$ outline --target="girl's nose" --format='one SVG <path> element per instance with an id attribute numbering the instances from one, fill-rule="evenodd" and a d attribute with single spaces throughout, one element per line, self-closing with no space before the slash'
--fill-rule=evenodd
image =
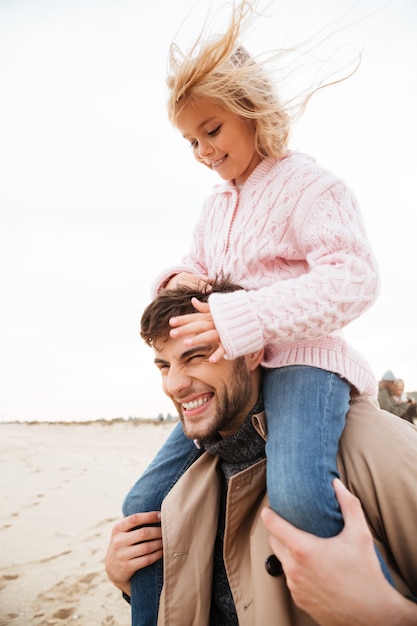
<path id="1" fill-rule="evenodd" d="M 204 140 L 205 141 L 200 141 L 198 147 L 198 154 L 200 159 L 203 159 L 208 157 L 214 154 L 215 153 L 215 149 L 213 145 L 212 145 L 210 141 Z"/>

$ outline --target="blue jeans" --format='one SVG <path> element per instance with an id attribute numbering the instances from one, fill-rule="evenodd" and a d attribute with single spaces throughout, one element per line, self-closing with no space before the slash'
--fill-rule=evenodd
<path id="1" fill-rule="evenodd" d="M 263 380 L 265 409 L 268 429 L 266 448 L 267 462 L 267 489 L 271 508 L 297 527 L 321 537 L 331 537 L 340 533 L 344 525 L 342 514 L 332 486 L 333 479 L 339 476 L 336 459 L 341 435 L 344 429 L 350 401 L 350 385 L 334 373 L 314 367 L 296 365 L 273 369 L 265 368 Z M 375 547 L 385 578 L 393 585 L 392 578 L 379 550 Z"/>
<path id="2" fill-rule="evenodd" d="M 164 498 L 181 476 L 200 455 L 202 451 L 197 448 L 193 442 L 184 435 L 181 423 L 178 423 L 163 446 L 159 451 L 154 459 L 126 496 L 122 506 L 123 514 L 127 516 L 134 513 L 161 510 L 161 505 Z M 156 626 L 159 602 L 163 581 L 163 561 L 160 560 L 150 566 L 136 572 L 131 580 L 131 604 L 132 626 Z"/>
<path id="3" fill-rule="evenodd" d="M 339 477 L 336 460 L 340 437 L 343 431 L 350 400 L 350 385 L 334 373 L 308 366 L 289 366 L 280 368 L 264 370 L 264 398 L 268 429 L 266 448 L 267 461 L 267 489 L 271 507 L 282 516 L 297 527 L 321 537 L 329 537 L 338 534 L 343 529 L 343 518 L 332 485 L 332 479 Z"/>

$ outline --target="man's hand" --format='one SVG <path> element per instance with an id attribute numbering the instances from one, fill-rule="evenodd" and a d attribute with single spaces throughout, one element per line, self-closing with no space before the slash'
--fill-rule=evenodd
<path id="1" fill-rule="evenodd" d="M 322 626 L 417 626 L 417 605 L 400 595 L 385 579 L 374 549 L 373 540 L 365 519 L 359 500 L 354 496 L 336 479 L 333 484 L 345 521 L 345 526 L 341 533 L 335 537 L 323 539 L 299 530 L 269 509 L 262 510 L 262 520 L 270 534 L 270 545 L 283 566 L 288 587 L 296 604 L 305 611 Z"/>
<path id="2" fill-rule="evenodd" d="M 147 513 L 138 513 L 119 520 L 112 529 L 111 537 L 105 560 L 105 567 L 109 580 L 117 587 L 130 596 L 130 579 L 135 572 L 153 563 L 162 558 L 162 534 L 161 527 L 150 525 L 160 523 L 160 512 L 149 512 Z"/>

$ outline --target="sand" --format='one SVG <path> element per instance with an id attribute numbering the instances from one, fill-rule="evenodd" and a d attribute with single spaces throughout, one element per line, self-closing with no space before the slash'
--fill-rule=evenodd
<path id="1" fill-rule="evenodd" d="M 0 424 L 0 626 L 41 626 L 73 624 L 77 626 L 130 626 L 130 610 L 120 593 L 107 579 L 104 569 L 104 559 L 112 526 L 121 516 L 121 503 L 124 496 L 170 433 L 175 423 L 116 422 L 107 423 L 73 424 Z"/>

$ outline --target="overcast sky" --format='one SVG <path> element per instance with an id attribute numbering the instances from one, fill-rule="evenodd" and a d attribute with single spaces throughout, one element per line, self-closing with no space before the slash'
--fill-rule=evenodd
<path id="1" fill-rule="evenodd" d="M 221 2 L 154 0 L 0 0 L 0 420 L 59 420 L 151 416 L 173 410 L 162 392 L 150 349 L 143 345 L 138 334 L 140 314 L 150 299 L 150 284 L 159 270 L 179 260 L 187 248 L 202 203 L 218 177 L 194 162 L 186 143 L 167 123 L 165 108 L 165 81 L 168 46 L 184 20 L 177 42 L 189 42 L 204 20 L 208 6 L 219 7 Z M 354 78 L 317 96 L 294 129 L 290 147 L 313 154 L 320 163 L 345 179 L 359 198 L 370 239 L 381 267 L 382 291 L 376 306 L 346 329 L 347 339 L 368 358 L 378 379 L 388 367 L 405 380 L 408 391 L 417 389 L 416 200 L 417 4 L 412 0 L 350 2 L 346 0 L 274 0 L 244 43 L 255 54 L 300 41 L 338 17 L 334 30 L 347 23 L 327 44 L 331 49 L 350 43 L 353 50 L 363 49 L 363 63 Z"/>

